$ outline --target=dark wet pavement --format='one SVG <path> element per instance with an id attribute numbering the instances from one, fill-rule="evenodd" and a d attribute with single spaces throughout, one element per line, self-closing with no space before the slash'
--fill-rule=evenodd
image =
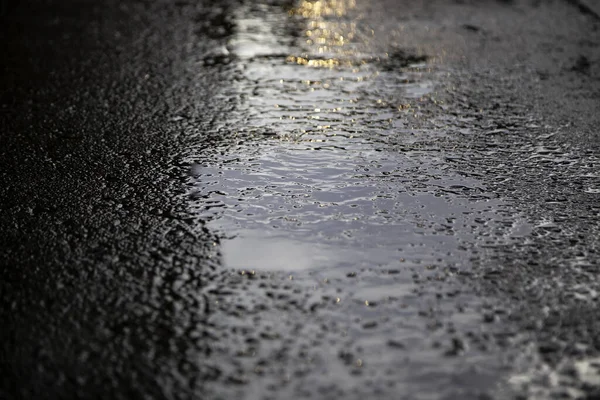
<path id="1" fill-rule="evenodd" d="M 249 2 L 106 3 L 98 6 L 76 1 L 4 7 L 1 161 L 1 270 L 0 397 L 12 398 L 444 398 L 594 398 L 600 391 L 598 284 L 598 108 L 600 27 L 596 16 L 571 2 L 371 2 L 365 1 Z"/>

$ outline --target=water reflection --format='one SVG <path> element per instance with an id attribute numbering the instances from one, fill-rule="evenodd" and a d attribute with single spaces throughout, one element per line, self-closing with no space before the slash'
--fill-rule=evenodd
<path id="1" fill-rule="evenodd" d="M 312 388 L 366 391 L 365 381 L 374 380 L 387 387 L 399 386 L 407 393 L 415 393 L 430 377 L 447 382 L 466 365 L 465 360 L 440 360 L 439 351 L 431 342 L 445 338 L 445 331 L 427 328 L 420 312 L 424 306 L 436 324 L 452 313 L 458 301 L 474 301 L 473 296 L 454 294 L 451 302 L 440 300 L 454 274 L 466 269 L 476 249 L 521 234 L 508 207 L 484 189 L 478 180 L 449 172 L 443 156 L 420 142 L 443 135 L 444 131 L 419 129 L 419 104 L 433 95 L 438 72 L 426 63 L 427 55 L 395 46 L 394 35 L 376 36 L 369 4 L 350 1 L 306 1 L 291 9 L 274 5 L 247 4 L 232 11 L 236 27 L 226 42 L 228 80 L 214 100 L 228 107 L 217 114 L 187 158 L 192 167 L 190 212 L 207 223 L 209 229 L 219 235 L 224 274 L 207 285 L 215 309 L 209 323 L 221 327 L 215 361 L 222 373 L 243 382 L 246 397 L 262 397 L 266 387 L 284 391 L 291 397 L 308 390 L 301 382 L 309 374 Z M 477 313 L 462 312 L 456 324 L 463 328 L 480 326 Z M 409 348 L 402 359 L 387 346 L 391 339 L 399 340 Z M 497 373 L 483 370 L 476 374 L 482 383 Z M 278 386 L 283 382 L 297 382 L 294 386 Z"/>
<path id="2" fill-rule="evenodd" d="M 236 31 L 226 46 L 236 57 L 236 77 L 232 94 L 239 102 L 225 123 L 230 132 L 228 153 L 196 160 L 193 186 L 200 201 L 193 204 L 193 212 L 211 221 L 210 226 L 226 238 L 235 237 L 234 245 L 224 244 L 224 261 L 233 268 L 243 265 L 244 250 L 269 240 L 274 243 L 261 245 L 262 250 L 284 248 L 289 239 L 298 250 L 293 263 L 278 262 L 283 270 L 294 264 L 299 269 L 334 268 L 345 259 L 348 248 L 359 248 L 372 259 L 385 264 L 401 257 L 426 263 L 439 262 L 461 263 L 460 248 L 477 240 L 478 230 L 464 231 L 457 237 L 455 226 L 467 226 L 476 218 L 501 226 L 507 223 L 498 218 L 499 201 L 484 196 L 475 202 L 467 193 L 479 191 L 481 184 L 473 179 L 449 174 L 440 160 L 418 149 L 400 152 L 390 150 L 390 137 L 405 135 L 406 144 L 414 140 L 414 135 L 406 133 L 406 110 L 417 109 L 419 100 L 432 91 L 435 75 L 420 56 L 407 51 L 384 52 L 385 40 L 373 38 L 371 27 L 360 18 L 367 11 L 353 2 L 304 2 L 286 13 L 283 9 L 257 5 L 236 10 Z M 308 255 L 301 263 L 297 258 L 310 253 L 315 242 L 339 247 L 325 263 L 313 263 Z M 292 41 L 285 32 L 294 23 L 305 34 Z M 264 266 L 254 258 L 251 268 L 270 269 L 275 266 L 263 257 Z M 300 243 L 305 243 L 304 251 L 298 251 Z M 463 192 L 452 192 L 458 186 Z"/>

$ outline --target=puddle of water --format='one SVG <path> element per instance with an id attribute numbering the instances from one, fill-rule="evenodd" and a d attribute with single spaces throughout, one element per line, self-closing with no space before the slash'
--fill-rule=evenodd
<path id="1" fill-rule="evenodd" d="M 309 249 L 293 253 L 308 259 L 302 262 L 292 257 L 296 269 L 331 268 L 337 265 L 335 254 L 343 254 L 343 248 L 350 246 L 361 249 L 373 258 L 381 259 L 384 253 L 391 259 L 402 258 L 437 263 L 458 258 L 453 255 L 462 243 L 480 241 L 479 230 L 494 229 L 491 225 L 515 236 L 527 231 L 507 214 L 502 216 L 502 203 L 494 198 L 469 199 L 462 191 L 478 191 L 479 182 L 461 177 L 444 180 L 438 177 L 444 172 L 431 167 L 424 168 L 419 161 L 395 155 L 382 155 L 374 163 L 367 152 L 352 152 L 347 150 L 319 151 L 303 151 L 284 143 L 250 160 L 230 163 L 220 168 L 212 167 L 199 168 L 200 175 L 211 178 L 197 182 L 198 193 L 208 193 L 206 200 L 198 205 L 196 211 L 207 220 L 212 220 L 210 227 L 226 236 L 236 235 L 232 246 L 225 239 L 223 251 L 226 265 L 237 268 L 243 260 L 245 250 L 262 242 L 274 243 L 261 245 L 261 249 L 278 249 L 286 238 L 296 243 L 293 247 L 299 249 L 304 242 Z M 338 251 L 332 251 L 326 263 L 313 264 L 307 256 L 314 243 L 340 247 Z M 252 269 L 271 269 L 274 264 L 253 260 Z"/>
<path id="2" fill-rule="evenodd" d="M 326 2 L 302 2 L 292 11 L 270 6 L 251 5 L 237 9 L 239 24 L 226 49 L 233 55 L 230 68 L 233 79 L 224 86 L 222 97 L 235 106 L 227 115 L 221 115 L 195 149 L 191 149 L 188 161 L 192 164 L 190 212 L 208 223 L 207 227 L 221 237 L 222 262 L 227 269 L 289 274 L 300 286 L 320 288 L 309 291 L 317 306 L 326 300 L 340 306 L 326 315 L 329 320 L 352 326 L 347 335 L 360 342 L 376 368 L 370 371 L 410 387 L 417 374 L 420 385 L 431 376 L 451 378 L 458 364 L 448 361 L 440 363 L 439 351 L 427 342 L 448 334 L 428 331 L 428 337 L 423 336 L 422 320 L 414 320 L 424 292 L 437 299 L 435 292 L 454 272 L 465 268 L 481 246 L 493 246 L 528 233 L 528 225 L 515 218 L 509 207 L 486 190 L 478 180 L 449 172 L 442 155 L 417 143 L 428 135 L 436 138 L 444 132 L 422 132 L 411 125 L 422 96 L 432 93 L 437 75 L 419 54 L 399 50 L 385 38 L 374 40 L 371 26 L 363 21 L 369 6 L 348 1 Z M 386 347 L 388 337 L 400 337 L 411 350 L 411 369 Z M 455 318 L 463 325 L 480 326 L 479 314 L 470 312 Z M 454 300 L 432 304 L 440 314 L 456 312 Z M 329 380 L 332 375 L 347 388 L 359 385 L 353 379 L 345 380 L 343 371 L 322 375 Z M 338 360 L 339 337 L 336 346 L 318 347 L 326 357 Z M 259 289 L 238 294 L 246 305 Z M 360 318 L 382 318 L 375 324 L 365 325 Z M 400 142 L 408 144 L 401 152 L 392 145 Z M 320 330 L 321 322 L 315 323 L 306 328 Z M 326 367 L 334 369 L 341 367 L 331 361 Z M 257 394 L 265 388 L 256 383 Z"/>
<path id="3" fill-rule="evenodd" d="M 249 271 L 283 271 L 294 273 L 301 271 L 312 271 L 353 270 L 374 265 L 390 265 L 390 260 L 395 260 L 397 255 L 396 251 L 382 248 L 375 252 L 368 252 L 359 246 L 355 246 L 351 243 L 344 244 L 336 243 L 319 242 L 305 238 L 299 239 L 287 233 L 278 232 L 274 233 L 268 230 L 259 231 L 237 230 L 227 230 L 236 231 L 236 236 L 223 241 L 221 249 L 225 266 L 233 269 Z"/>
<path id="4" fill-rule="evenodd" d="M 222 246 L 223 258 L 224 263 L 227 267 L 240 270 L 281 271 L 293 271 L 326 268 L 331 265 L 332 260 L 338 261 L 344 255 L 334 248 L 329 248 L 313 243 L 308 243 L 290 239 L 286 237 L 268 236 L 261 236 L 261 232 L 241 231 L 237 237 L 224 241 Z M 353 258 L 348 255 L 350 251 L 345 254 L 349 262 Z"/>
<path id="5" fill-rule="evenodd" d="M 233 95 L 239 103 L 225 125 L 229 135 L 216 153 L 195 161 L 193 186 L 197 200 L 192 206 L 194 213 L 211 222 L 210 226 L 223 236 L 223 250 L 225 265 L 232 268 L 299 270 L 335 267 L 346 263 L 346 247 L 357 248 L 382 264 L 400 258 L 429 263 L 452 262 L 461 264 L 460 253 L 464 243 L 493 241 L 493 237 L 478 237 L 483 230 L 515 235 L 527 229 L 514 228 L 515 220 L 501 209 L 506 206 L 485 192 L 480 181 L 450 173 L 436 155 L 418 151 L 390 151 L 388 137 L 405 135 L 408 142 L 415 139 L 401 128 L 406 124 L 406 114 L 398 111 L 417 107 L 419 98 L 432 91 L 435 74 L 423 63 L 424 57 L 398 50 L 384 40 L 372 41 L 370 27 L 359 22 L 363 12 L 354 2 L 319 3 L 303 2 L 291 11 L 265 6 L 238 10 L 236 34 L 228 41 L 228 50 L 237 57 Z M 290 25 L 300 25 L 302 34 L 294 40 L 289 40 Z M 328 250 L 317 250 L 320 246 L 329 246 Z"/>

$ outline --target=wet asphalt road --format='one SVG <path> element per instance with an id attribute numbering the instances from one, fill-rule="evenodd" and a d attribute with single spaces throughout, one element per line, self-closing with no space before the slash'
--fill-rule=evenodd
<path id="1" fill-rule="evenodd" d="M 355 398 L 410 399 L 600 398 L 599 224 L 600 214 L 600 18 L 593 3 L 577 1 L 403 1 L 135 2 L 38 1 L 2 4 L 2 63 L 0 157 L 0 399 L 122 398 L 209 399 Z"/>

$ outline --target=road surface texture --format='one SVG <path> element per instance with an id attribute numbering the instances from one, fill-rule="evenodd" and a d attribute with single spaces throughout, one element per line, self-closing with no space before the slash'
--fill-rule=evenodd
<path id="1" fill-rule="evenodd" d="M 495 399 L 600 398 L 600 16 L 593 0 L 429 0 L 191 1 L 44 0 L 3 3 L 1 11 L 0 252 L 0 399 Z"/>

